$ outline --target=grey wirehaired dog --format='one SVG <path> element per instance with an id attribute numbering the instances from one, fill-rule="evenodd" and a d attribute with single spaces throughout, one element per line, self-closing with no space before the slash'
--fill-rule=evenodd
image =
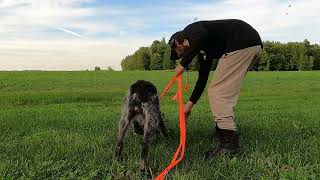
<path id="1" fill-rule="evenodd" d="M 163 114 L 160 110 L 159 100 L 156 87 L 150 82 L 142 80 L 138 80 L 133 84 L 131 85 L 128 93 L 124 100 L 122 115 L 119 124 L 118 134 L 115 154 L 118 161 L 123 160 L 122 155 L 124 139 L 127 133 L 130 124 L 133 124 L 134 129 L 136 134 L 143 135 L 143 140 L 141 153 L 140 158 L 139 169 L 142 171 L 146 169 L 147 158 L 149 145 L 153 136 L 160 133 L 164 136 L 167 136 L 167 131 L 163 119 Z"/>

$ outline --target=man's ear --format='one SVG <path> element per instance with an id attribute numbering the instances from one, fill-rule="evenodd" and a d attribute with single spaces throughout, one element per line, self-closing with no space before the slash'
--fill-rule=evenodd
<path id="1" fill-rule="evenodd" d="M 186 39 L 184 39 L 183 44 L 185 47 L 189 47 L 190 45 L 189 46 L 189 41 Z"/>
<path id="2" fill-rule="evenodd" d="M 175 41 L 175 45 L 177 46 L 180 45 L 178 41 L 177 40 L 173 40 Z"/>

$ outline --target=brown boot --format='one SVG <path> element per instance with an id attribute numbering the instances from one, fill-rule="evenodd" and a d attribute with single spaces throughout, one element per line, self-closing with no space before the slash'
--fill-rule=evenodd
<path id="1" fill-rule="evenodd" d="M 231 155 L 232 156 L 237 154 L 240 152 L 239 137 L 236 131 L 231 130 L 221 129 L 220 128 L 216 126 L 216 136 L 219 142 L 219 146 L 215 149 L 207 152 L 205 154 L 204 159 L 209 159 L 219 154 Z"/>

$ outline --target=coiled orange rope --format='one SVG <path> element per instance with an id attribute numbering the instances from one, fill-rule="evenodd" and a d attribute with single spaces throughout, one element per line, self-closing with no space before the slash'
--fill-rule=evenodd
<path id="1" fill-rule="evenodd" d="M 178 81 L 178 89 L 176 95 L 172 98 L 177 100 L 179 104 L 179 112 L 180 130 L 180 143 L 178 148 L 177 149 L 171 162 L 155 179 L 156 180 L 163 180 L 169 171 L 177 165 L 183 158 L 185 152 L 186 136 L 186 125 L 184 111 L 183 99 L 182 90 L 182 74 L 179 74 L 179 75 L 172 78 L 172 79 L 163 92 L 160 97 L 161 98 L 165 97 L 164 96 L 176 80 Z M 188 81 L 184 87 L 185 91 L 188 89 Z"/>

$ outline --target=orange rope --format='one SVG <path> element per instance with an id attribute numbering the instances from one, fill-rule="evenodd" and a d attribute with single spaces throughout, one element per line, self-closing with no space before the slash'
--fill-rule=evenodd
<path id="1" fill-rule="evenodd" d="M 175 81 L 178 80 L 178 88 L 177 95 L 174 96 L 177 96 L 179 105 L 179 111 L 180 129 L 180 143 L 178 149 L 177 149 L 171 162 L 155 179 L 156 180 L 163 180 L 169 171 L 177 165 L 183 158 L 185 150 L 186 138 L 186 128 L 184 112 L 183 100 L 182 91 L 182 76 L 180 73 L 179 75 L 172 78 L 172 79 L 161 95 L 160 97 L 163 98 L 163 97 L 167 92 Z M 187 89 L 185 86 L 185 90 Z"/>

